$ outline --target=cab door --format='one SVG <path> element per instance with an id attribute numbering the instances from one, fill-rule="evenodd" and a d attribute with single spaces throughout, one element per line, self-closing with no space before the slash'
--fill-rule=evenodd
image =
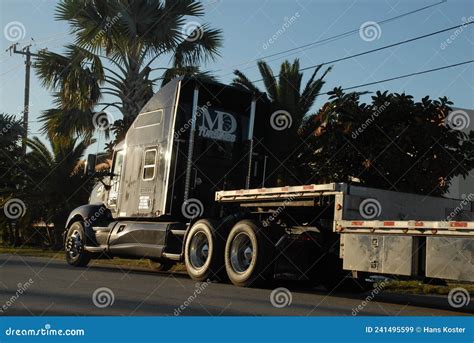
<path id="1" fill-rule="evenodd" d="M 109 194 L 107 202 L 107 206 L 111 211 L 115 218 L 117 212 L 118 204 L 118 200 L 120 197 L 120 192 L 121 176 L 123 171 L 123 167 L 124 157 L 125 153 L 124 150 L 117 150 L 114 155 L 112 167 L 111 171 L 110 186 Z"/>
<path id="2" fill-rule="evenodd" d="M 139 190 L 138 213 L 141 215 L 148 216 L 159 215 L 159 210 L 156 205 L 156 200 L 162 196 L 161 183 L 157 180 L 161 180 L 163 176 L 161 174 L 159 170 L 159 160 L 160 151 L 159 146 L 149 146 L 144 149 L 141 172 L 139 186 Z"/>

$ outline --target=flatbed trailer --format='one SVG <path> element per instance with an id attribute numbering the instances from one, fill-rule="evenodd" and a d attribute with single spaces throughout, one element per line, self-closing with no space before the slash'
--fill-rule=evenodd
<path id="1" fill-rule="evenodd" d="M 85 266 L 91 259 L 116 257 L 145 258 L 158 262 L 160 270 L 169 269 L 174 263 L 183 262 L 191 278 L 198 281 L 229 279 L 236 286 L 250 286 L 264 283 L 278 277 L 289 277 L 321 284 L 330 289 L 349 282 L 364 288 L 368 275 L 396 275 L 408 278 L 432 278 L 474 282 L 474 206 L 470 198 L 458 200 L 363 187 L 359 184 L 336 183 L 273 187 L 262 186 L 277 183 L 268 176 L 279 164 L 264 148 L 284 139 L 281 132 L 272 128 L 266 105 L 258 101 L 254 94 L 234 87 L 190 78 L 178 78 L 165 86 L 145 105 L 126 134 L 125 140 L 114 147 L 111 170 L 100 178 L 91 195 L 89 203 L 73 210 L 68 219 L 64 234 L 67 262 L 74 266 Z M 95 156 L 89 156 L 87 166 L 88 175 L 95 174 Z"/>
<path id="2" fill-rule="evenodd" d="M 448 199 L 375 189 L 341 183 L 326 184 L 225 191 L 216 192 L 215 200 L 224 203 L 235 203 L 244 208 L 251 209 L 254 214 L 262 214 L 271 209 L 274 213 L 279 208 L 301 208 L 308 207 L 314 210 L 326 198 L 333 209 L 332 231 L 340 236 L 340 257 L 343 261 L 343 268 L 348 271 L 400 275 L 415 277 L 426 277 L 467 281 L 474 281 L 474 208 L 472 203 L 468 201 Z"/>

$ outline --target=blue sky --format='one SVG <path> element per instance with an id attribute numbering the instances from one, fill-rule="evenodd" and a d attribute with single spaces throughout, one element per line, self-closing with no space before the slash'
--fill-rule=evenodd
<path id="1" fill-rule="evenodd" d="M 232 0 L 204 0 L 206 16 L 197 20 L 223 30 L 224 41 L 221 56 L 217 61 L 208 63 L 203 69 L 214 70 L 221 82 L 228 83 L 232 78 L 232 69 L 239 68 L 254 81 L 260 78 L 254 62 L 244 63 L 262 57 L 356 29 L 368 21 L 378 22 L 435 3 L 440 0 L 382 0 L 378 1 L 372 0 L 274 0 L 270 1 Z M 473 59 L 474 55 L 474 25 L 470 25 L 450 43 L 446 43 L 452 33 L 448 32 L 391 49 L 334 64 L 333 71 L 328 75 L 325 91 L 337 86 L 347 87 Z M 368 50 L 460 24 L 474 14 L 474 0 L 450 0 L 424 11 L 381 25 L 378 40 L 364 41 L 358 33 L 302 51 L 286 57 L 290 59 L 299 58 L 302 67 L 308 66 Z M 32 51 L 47 47 L 51 51 L 60 52 L 62 46 L 72 40 L 67 23 L 54 20 L 56 1 L 46 0 L 1 0 L 0 11 L 2 32 L 8 23 L 15 21 L 20 22 L 25 28 L 22 43 L 27 43 L 34 37 Z M 369 91 L 386 90 L 393 92 L 406 92 L 418 99 L 426 95 L 433 97 L 448 96 L 457 107 L 474 109 L 474 65 L 470 64 L 451 69 L 362 88 Z M 24 68 L 22 56 L 4 52 L 11 43 L 3 33 L 0 39 L 0 111 L 15 114 L 20 112 L 23 104 Z M 40 124 L 36 121 L 41 111 L 52 107 L 50 92 L 42 88 L 33 71 L 31 80 L 30 113 L 31 135 L 38 135 Z M 272 68 L 277 71 L 284 56 L 270 58 Z M 155 63 L 155 67 L 166 67 L 170 58 L 165 57 Z M 291 22 L 282 34 L 277 33 L 286 20 Z M 315 110 L 326 100 L 327 96 L 321 96 L 315 106 Z M 307 71 L 305 75 L 309 76 L 312 71 Z M 101 137 L 100 147 L 105 140 Z M 112 113 L 116 118 L 120 113 Z"/>

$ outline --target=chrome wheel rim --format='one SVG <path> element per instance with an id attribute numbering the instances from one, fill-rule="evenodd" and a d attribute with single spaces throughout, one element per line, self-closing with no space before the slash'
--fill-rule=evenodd
<path id="1" fill-rule="evenodd" d="M 83 249 L 83 245 L 81 235 L 79 231 L 78 230 L 74 230 L 70 236 L 68 238 L 67 242 L 66 249 L 70 257 L 74 259 L 78 257 L 82 251 Z"/>
<path id="2" fill-rule="evenodd" d="M 199 230 L 192 238 L 190 243 L 189 254 L 190 261 L 193 267 L 197 269 L 203 268 L 207 261 L 209 257 L 209 243 L 207 235 L 203 232 Z"/>
<path id="3" fill-rule="evenodd" d="M 235 236 L 232 242 L 230 252 L 230 259 L 233 270 L 238 273 L 244 273 L 250 266 L 253 260 L 254 247 L 250 238 L 247 234 L 242 232 Z"/>

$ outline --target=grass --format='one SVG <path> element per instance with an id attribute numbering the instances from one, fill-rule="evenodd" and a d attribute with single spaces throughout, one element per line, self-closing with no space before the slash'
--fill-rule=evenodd
<path id="1" fill-rule="evenodd" d="M 383 287 L 383 291 L 393 292 L 397 293 L 408 294 L 426 294 L 447 295 L 452 288 L 461 287 L 467 290 L 470 294 L 474 294 L 474 283 L 450 283 L 449 281 L 447 286 L 440 286 L 436 285 L 426 284 L 420 281 L 392 281 L 388 283 Z"/>
<path id="2" fill-rule="evenodd" d="M 46 250 L 38 248 L 26 247 L 19 248 L 9 247 L 0 247 L 0 254 L 10 254 L 24 256 L 43 257 L 52 259 L 65 261 L 64 251 L 56 251 Z M 149 259 L 134 259 L 115 258 L 111 259 L 106 259 L 92 260 L 89 265 L 95 265 L 99 266 L 108 265 L 112 265 L 126 267 L 138 267 L 153 270 L 153 267 Z M 182 265 L 177 264 L 172 270 L 174 271 L 183 270 Z"/>

